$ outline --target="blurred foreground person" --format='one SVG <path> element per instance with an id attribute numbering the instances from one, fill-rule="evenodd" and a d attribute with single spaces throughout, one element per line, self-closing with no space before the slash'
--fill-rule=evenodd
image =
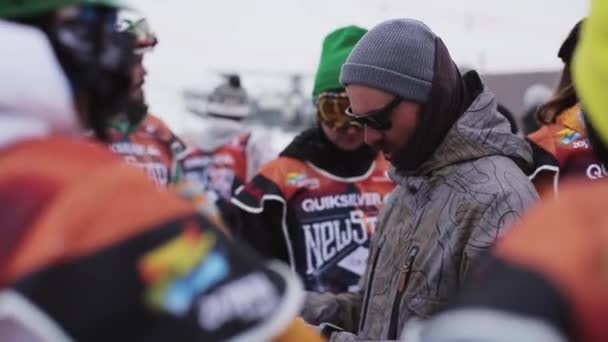
<path id="1" fill-rule="evenodd" d="M 334 30 L 324 40 L 321 58 L 315 80 L 313 95 L 316 101 L 318 125 L 298 135 L 276 159 L 263 166 L 259 174 L 244 187 L 238 190 L 233 201 L 242 211 L 247 225 L 241 232 L 246 240 L 262 254 L 288 262 L 304 281 L 307 290 L 312 291 L 337 293 L 358 290 L 359 279 L 363 275 L 369 254 L 370 239 L 375 230 L 379 214 L 386 196 L 395 186 L 387 176 L 388 164 L 381 154 L 364 144 L 362 126 L 347 116 L 345 112 L 350 103 L 339 80 L 340 68 L 355 44 L 367 31 L 354 25 Z"/>
<path id="2" fill-rule="evenodd" d="M 596 158 L 589 142 L 583 116 L 583 109 L 580 103 L 571 75 L 571 64 L 573 55 L 578 42 L 580 29 L 583 21 L 579 21 L 573 28 L 559 50 L 558 56 L 564 63 L 564 67 L 560 81 L 554 94 L 548 102 L 541 106 L 538 112 L 538 117 L 542 125 L 540 129 L 528 136 L 534 151 L 535 169 L 531 177 L 541 197 L 554 196 L 558 194 L 560 183 L 571 178 L 579 178 L 593 180 L 602 179 L 606 174 L 605 165 Z"/>
<path id="3" fill-rule="evenodd" d="M 186 146 L 161 119 L 149 113 L 143 88 L 147 72 L 143 60 L 146 53 L 152 51 L 159 41 L 151 29 L 146 18 L 133 11 L 124 10 L 119 13 L 118 29 L 132 35 L 135 39 L 134 60 L 131 77 L 132 77 L 126 109 L 121 113 L 110 120 L 107 128 L 111 151 L 122 156 L 127 163 L 143 169 L 159 188 L 164 189 L 170 184 L 176 183 L 181 179 L 176 163 L 179 155 L 185 151 Z"/>
<path id="4" fill-rule="evenodd" d="M 3 341 L 216 341 L 231 339 L 239 341 L 315 341 L 319 338 L 299 321 L 292 322 L 302 301 L 301 286 L 285 266 L 275 263 L 262 264 L 244 247 L 233 245 L 212 223 L 217 217 L 198 215 L 193 207 L 170 191 L 160 192 L 139 171 L 127 166 L 103 146 L 99 146 L 82 137 L 85 130 L 92 129 L 101 140 L 105 138 L 108 121 L 126 105 L 131 83 L 133 48 L 132 36 L 116 31 L 117 0 L 5 1 L 0 7 L 0 33 L 2 44 L 0 68 L 0 275 L 0 336 Z"/>

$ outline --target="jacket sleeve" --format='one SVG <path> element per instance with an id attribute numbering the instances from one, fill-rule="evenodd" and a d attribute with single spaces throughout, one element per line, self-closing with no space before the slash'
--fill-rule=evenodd
<path id="1" fill-rule="evenodd" d="M 309 324 L 318 325 L 322 323 L 331 323 L 349 332 L 357 332 L 358 325 L 361 311 L 362 299 L 362 292 L 334 294 L 330 293 L 323 293 L 307 292 L 303 309 L 301 315 Z"/>
<path id="2" fill-rule="evenodd" d="M 464 290 L 451 304 L 447 309 L 428 320 L 413 319 L 407 322 L 399 341 L 416 342 L 457 342 L 461 341 L 482 342 L 508 342 L 512 341 L 529 342 L 568 342 L 568 317 L 564 314 L 568 306 L 557 288 L 541 275 L 493 256 L 489 255 L 486 270 L 478 282 Z M 332 334 L 330 342 L 354 342 L 359 341 L 354 334 L 343 332 Z"/>
<path id="3" fill-rule="evenodd" d="M 240 237 L 253 247 L 259 253 L 268 258 L 278 259 L 288 263 L 292 263 L 289 251 L 288 241 L 286 235 L 287 231 L 287 211 L 285 198 L 279 186 L 263 174 L 259 174 L 247 184 L 236 191 L 231 201 L 238 209 L 240 226 L 238 230 Z"/>
<path id="4" fill-rule="evenodd" d="M 608 82 L 608 32 L 608 2 L 604 0 L 593 0 L 591 3 L 591 12 L 582 28 L 581 39 L 576 50 L 573 66 L 574 81 L 579 95 L 592 121 L 599 131 L 607 132 L 606 127 L 608 127 L 608 118 L 605 114 L 608 110 L 608 97 L 605 96 L 605 89 Z M 605 132 L 602 137 L 604 141 L 608 141 L 608 137 Z"/>
<path id="5" fill-rule="evenodd" d="M 307 292 L 301 316 L 310 324 L 317 325 L 324 323 L 329 323 L 338 326 L 346 331 L 343 333 L 335 333 L 331 336 L 333 342 L 333 335 L 342 335 L 343 338 L 350 338 L 348 336 L 358 332 L 358 327 L 360 319 L 364 296 L 370 265 L 368 259 L 368 265 L 364 273 L 359 282 L 359 291 L 338 294 Z M 377 237 L 380 236 L 379 231 L 381 228 L 378 229 L 372 238 L 370 249 L 370 255 L 373 255 L 377 245 Z"/>
<path id="6" fill-rule="evenodd" d="M 489 254 L 482 277 L 462 291 L 445 310 L 428 320 L 413 319 L 406 323 L 399 341 L 416 342 L 457 342 L 461 341 L 482 342 L 508 342 L 512 341 L 529 342 L 565 342 L 569 340 L 569 318 L 567 314 L 568 305 L 560 290 L 546 278 L 539 274 Z M 338 333 L 331 336 L 331 342 L 357 342 L 355 335 L 345 333 Z"/>
<path id="7" fill-rule="evenodd" d="M 453 301 L 452 306 L 429 321 L 407 323 L 405 330 L 405 340 L 415 342 L 453 342 L 457 341 L 502 342 L 512 341 L 531 342 L 565 342 L 570 328 L 567 311 L 568 305 L 560 290 L 546 278 L 540 274 L 497 257 L 489 255 L 483 277 L 467 288 Z"/>
<path id="8" fill-rule="evenodd" d="M 331 336 L 342 334 L 344 337 L 358 332 L 358 327 L 360 319 L 363 302 L 363 298 L 369 270 L 369 260 L 368 265 L 364 274 L 359 281 L 359 291 L 336 294 L 330 293 L 325 293 L 307 292 L 301 315 L 309 324 L 318 325 L 325 323 L 330 323 L 343 329 L 345 333 L 335 333 Z M 374 253 L 376 243 L 376 239 L 372 238 L 370 255 Z"/>
<path id="9" fill-rule="evenodd" d="M 475 269 L 479 264 L 482 256 L 493 246 L 497 239 L 507 231 L 515 222 L 519 221 L 522 215 L 531 205 L 537 201 L 538 195 L 531 183 L 526 182 L 515 186 L 508 191 L 504 191 L 495 198 L 483 211 L 481 215 L 476 215 L 472 213 L 473 220 L 462 223 L 472 228 L 462 227 L 463 231 L 470 231 L 470 235 L 466 238 L 466 244 L 463 251 L 460 267 L 460 282 L 463 286 L 471 276 L 471 271 Z"/>
<path id="10" fill-rule="evenodd" d="M 239 207 L 240 214 L 239 221 L 239 236 L 259 253 L 266 258 L 273 259 L 277 259 L 287 263 L 290 262 L 287 250 L 283 229 L 284 204 L 276 201 L 265 202 L 262 213 L 255 213 Z"/>

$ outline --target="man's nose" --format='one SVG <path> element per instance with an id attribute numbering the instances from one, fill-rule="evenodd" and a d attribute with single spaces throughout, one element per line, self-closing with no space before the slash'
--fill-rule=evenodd
<path id="1" fill-rule="evenodd" d="M 362 128 L 360 127 L 350 125 L 346 127 L 346 129 L 345 133 L 348 135 L 355 135 L 360 133 Z"/>
<path id="2" fill-rule="evenodd" d="M 367 145 L 371 146 L 375 146 L 379 144 L 382 140 L 382 134 L 381 132 L 366 125 L 365 127 L 364 125 L 364 140 Z"/>

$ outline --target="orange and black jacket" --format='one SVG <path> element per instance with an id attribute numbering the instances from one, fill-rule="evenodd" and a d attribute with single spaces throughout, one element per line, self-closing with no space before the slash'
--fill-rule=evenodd
<path id="1" fill-rule="evenodd" d="M 232 202 L 242 210 L 242 221 L 248 224 L 239 232 L 257 251 L 270 258 L 277 258 L 289 263 L 304 281 L 307 290 L 322 292 L 337 292 L 354 291 L 364 271 L 368 256 L 370 239 L 375 229 L 379 212 L 383 205 L 385 197 L 393 190 L 394 184 L 387 176 L 389 164 L 383 157 L 365 146 L 354 152 L 343 152 L 328 141 L 319 129 L 312 129 L 297 137 L 278 158 L 263 166 L 258 175 L 236 192 Z"/>
<path id="2" fill-rule="evenodd" d="M 140 123 L 134 126 L 126 122 L 117 122 L 109 127 L 108 132 L 111 142 L 108 146 L 112 152 L 123 157 L 126 162 L 145 171 L 151 180 L 155 182 L 160 189 L 165 188 L 170 184 L 178 182 L 179 172 L 176 163 L 178 156 L 186 149 L 186 145 L 170 129 L 162 120 L 149 113 Z"/>
<path id="3" fill-rule="evenodd" d="M 542 126 L 539 130 L 529 135 L 528 138 L 533 149 L 535 168 L 531 178 L 541 197 L 558 194 L 560 183 L 567 179 L 578 178 L 596 180 L 605 176 L 606 172 L 605 166 L 596 158 L 589 142 L 582 118 L 583 112 L 578 104 L 557 115 L 555 123 Z"/>
<path id="4" fill-rule="evenodd" d="M 23 340 L 70 339 L 82 341 L 218 341 L 238 337 L 248 340 L 268 340 L 283 334 L 278 340 L 317 340 L 316 335 L 297 322 L 287 328 L 299 309 L 297 284 L 290 278 L 286 267 L 269 263 L 262 264 L 244 247 L 235 247 L 208 219 L 197 214 L 194 208 L 171 191 L 160 192 L 139 172 L 123 163 L 103 147 L 59 137 L 22 141 L 0 150 L 0 311 L 7 314 L 0 320 L 3 340 Z"/>
<path id="5" fill-rule="evenodd" d="M 221 146 L 214 150 L 192 149 L 179 158 L 178 165 L 178 169 L 185 179 L 197 181 L 207 189 L 215 192 L 222 198 L 229 201 L 236 189 L 243 185 L 247 177 L 247 161 L 246 150 L 248 142 L 250 138 L 250 133 L 245 133 L 237 136 L 226 144 Z"/>

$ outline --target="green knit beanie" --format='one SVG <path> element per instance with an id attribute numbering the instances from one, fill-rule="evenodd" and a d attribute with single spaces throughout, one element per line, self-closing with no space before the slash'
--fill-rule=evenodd
<path id="1" fill-rule="evenodd" d="M 368 30 L 355 26 L 347 26 L 336 30 L 327 35 L 323 42 L 321 57 L 315 78 L 313 93 L 313 97 L 316 99 L 318 95 L 325 91 L 344 89 L 339 80 L 341 69 L 347 58 L 354 47 Z"/>

